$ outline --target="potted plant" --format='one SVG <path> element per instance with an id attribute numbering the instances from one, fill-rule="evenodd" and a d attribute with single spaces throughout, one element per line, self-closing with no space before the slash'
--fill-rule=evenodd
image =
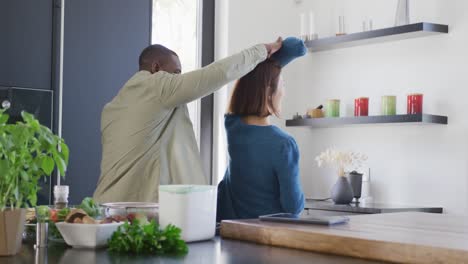
<path id="1" fill-rule="evenodd" d="M 328 149 L 315 158 L 319 167 L 322 167 L 325 163 L 335 168 L 339 177 L 332 189 L 331 195 L 331 199 L 337 204 L 349 204 L 354 197 L 352 187 L 349 182 L 345 176 L 345 169 L 350 169 L 352 170 L 361 167 L 363 162 L 367 160 L 367 156 L 360 153 L 355 152 L 341 151 L 334 149 Z"/>
<path id="2" fill-rule="evenodd" d="M 65 174 L 69 156 L 69 150 L 63 139 L 53 134 L 50 129 L 40 124 L 31 114 L 24 112 L 21 113 L 23 121 L 18 122 L 14 124 L 7 124 L 9 117 L 3 110 L 0 113 L 0 256 L 17 254 L 20 250 L 22 234 L 24 229 L 25 215 L 25 208 L 29 206 L 35 206 L 37 201 L 38 182 L 41 177 L 50 175 L 56 167 L 62 176 Z"/>

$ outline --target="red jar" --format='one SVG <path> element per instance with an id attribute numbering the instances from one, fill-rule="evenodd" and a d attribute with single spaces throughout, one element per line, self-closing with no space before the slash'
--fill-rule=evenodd
<path id="1" fill-rule="evenodd" d="M 407 96 L 407 114 L 422 114 L 423 112 L 423 94 L 411 94 Z"/>
<path id="2" fill-rule="evenodd" d="M 356 99 L 355 100 L 355 104 L 354 115 L 357 116 L 368 116 L 368 112 L 369 98 L 365 97 L 361 97 Z"/>

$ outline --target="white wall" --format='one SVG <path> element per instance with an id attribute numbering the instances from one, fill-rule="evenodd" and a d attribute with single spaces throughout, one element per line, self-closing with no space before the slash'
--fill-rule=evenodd
<path id="1" fill-rule="evenodd" d="M 342 115 L 353 115 L 353 99 L 360 96 L 370 96 L 370 115 L 376 115 L 379 110 L 380 96 L 393 94 L 398 96 L 397 113 L 405 113 L 406 94 L 414 92 L 424 92 L 424 112 L 449 116 L 449 126 L 361 126 L 329 129 L 285 128 L 283 119 L 273 121 L 279 126 L 285 129 L 297 139 L 301 153 L 301 174 L 304 191 L 308 197 L 328 197 L 330 188 L 336 179 L 332 170 L 317 168 L 313 158 L 330 145 L 341 149 L 361 151 L 369 156 L 368 164 L 371 169 L 373 196 L 376 201 L 390 203 L 435 206 L 442 206 L 449 213 L 468 213 L 468 180 L 468 120 L 465 116 L 468 96 L 468 15 L 468 0 L 412 0 L 411 5 L 411 22 L 423 21 L 450 24 L 450 34 L 399 41 L 310 54 L 296 61 L 283 70 L 287 91 L 283 106 L 283 116 L 288 119 L 296 112 L 304 113 L 306 109 L 323 103 L 327 98 L 341 98 Z M 295 0 L 237 0 L 225 2 L 228 6 L 227 28 L 218 30 L 229 30 L 222 39 L 229 54 L 256 43 L 272 41 L 278 36 L 298 35 L 299 29 L 298 13 L 313 10 L 316 15 L 318 32 L 321 37 L 333 35 L 338 14 L 343 13 L 346 19 L 348 33 L 361 30 L 363 17 L 372 17 L 375 28 L 392 26 L 397 0 L 304 0 L 298 5 Z"/>

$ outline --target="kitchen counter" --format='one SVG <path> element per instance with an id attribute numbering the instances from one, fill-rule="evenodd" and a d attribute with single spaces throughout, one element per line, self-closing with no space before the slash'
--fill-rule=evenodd
<path id="1" fill-rule="evenodd" d="M 233 240 L 223 239 L 217 237 L 212 240 L 189 244 L 189 252 L 187 256 L 183 257 L 161 257 L 120 255 L 111 253 L 104 249 L 93 250 L 87 249 L 78 249 L 70 248 L 64 245 L 56 244 L 50 244 L 48 248 L 43 251 L 38 251 L 38 259 L 35 263 L 36 253 L 32 244 L 23 244 L 22 250 L 18 255 L 10 257 L 0 257 L 0 264 L 43 263 L 52 264 L 56 263 L 65 264 L 88 264 L 97 263 L 101 264 L 114 263 L 191 263 L 195 264 L 200 263 L 206 264 L 215 263 L 280 263 L 313 263 L 330 264 L 341 263 L 345 264 L 372 263 L 381 263 L 353 258 L 322 254 L 298 250 L 268 246 Z"/>
<path id="2" fill-rule="evenodd" d="M 433 207 L 411 206 L 394 205 L 390 204 L 376 203 L 354 203 L 347 205 L 337 205 L 330 201 L 314 201 L 310 199 L 307 199 L 305 205 L 305 209 L 312 210 L 334 211 L 341 212 L 345 212 L 355 214 L 375 214 L 384 213 L 407 212 L 415 212 L 438 213 L 442 213 L 444 208 L 440 207 Z"/>
<path id="3" fill-rule="evenodd" d="M 294 223 L 285 223 L 261 221 L 257 219 L 243 220 L 226 220 L 221 223 L 221 237 L 264 244 L 331 254 L 398 263 L 418 263 L 422 264 L 431 263 L 468 263 L 468 216 L 414 212 L 399 212 L 401 213 L 377 214 L 365 214 L 348 216 L 350 220 L 346 224 L 331 226 L 325 226 Z"/>

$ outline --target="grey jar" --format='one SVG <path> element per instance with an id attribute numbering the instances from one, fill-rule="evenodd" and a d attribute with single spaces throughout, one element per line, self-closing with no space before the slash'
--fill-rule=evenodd
<path id="1" fill-rule="evenodd" d="M 352 187 L 351 186 L 347 178 L 346 177 L 342 177 L 340 176 L 335 184 L 332 189 L 331 195 L 331 199 L 333 200 L 335 204 L 350 204 L 352 201 L 354 196 Z"/>
<path id="2" fill-rule="evenodd" d="M 355 171 L 354 171 L 349 173 L 349 181 L 351 186 L 353 190 L 354 198 L 356 199 L 356 203 L 359 203 L 359 198 L 361 198 L 362 181 L 362 177 L 364 175 Z"/>

